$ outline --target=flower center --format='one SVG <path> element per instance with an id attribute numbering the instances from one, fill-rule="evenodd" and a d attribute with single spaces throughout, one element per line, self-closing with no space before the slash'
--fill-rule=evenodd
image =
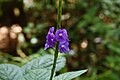
<path id="1" fill-rule="evenodd" d="M 53 39 L 50 40 L 53 41 Z"/>
<path id="2" fill-rule="evenodd" d="M 47 46 L 47 44 L 44 45 Z"/>
<path id="3" fill-rule="evenodd" d="M 64 45 L 60 46 L 63 47 L 64 47 Z"/>
<path id="4" fill-rule="evenodd" d="M 62 33 L 60 33 L 59 36 L 62 36 Z"/>

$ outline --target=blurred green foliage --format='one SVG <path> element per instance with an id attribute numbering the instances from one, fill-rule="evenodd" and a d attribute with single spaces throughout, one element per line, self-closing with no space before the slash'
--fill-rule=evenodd
<path id="1" fill-rule="evenodd" d="M 75 80 L 119 80 L 120 78 L 120 0 L 63 0 L 63 5 L 64 5 L 63 9 L 62 22 L 62 28 L 67 28 L 70 39 L 70 45 L 72 52 L 71 51 L 66 55 L 68 60 L 67 65 L 61 72 L 75 70 L 86 68 L 89 70 L 87 74 Z M 33 55 L 34 53 L 43 54 L 44 54 L 44 51 L 42 52 L 44 45 L 45 41 L 45 37 L 47 33 L 49 27 L 54 26 L 55 26 L 56 22 L 57 10 L 57 0 L 29 0 L 32 2 L 24 2 L 28 0 L 17 0 L 19 3 L 19 1 L 23 3 L 25 5 L 23 6 L 22 6 L 24 10 L 26 21 L 25 26 L 21 26 L 23 27 L 23 33 L 25 37 L 26 42 L 21 46 L 21 48 L 28 56 L 29 58 L 29 55 Z M 0 60 L 1 63 L 6 61 L 8 57 L 6 56 L 5 55 L 4 60 Z M 0 7 L 4 1 L 10 1 L 8 0 L 0 0 Z M 0 8 L 0 16 L 4 16 L 1 14 L 4 14 Z M 24 63 L 22 59 L 19 59 L 20 63 Z M 9 59 L 14 62 L 16 60 L 14 60 Z M 35 44 L 34 41 L 38 40 Z M 33 40 L 33 44 L 31 41 Z"/>

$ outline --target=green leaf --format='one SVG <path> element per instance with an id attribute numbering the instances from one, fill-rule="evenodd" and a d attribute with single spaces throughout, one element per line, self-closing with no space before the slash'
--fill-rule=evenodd
<path id="1" fill-rule="evenodd" d="M 77 29 L 80 28 L 82 28 L 86 26 L 87 24 L 88 23 L 84 20 L 80 21 L 77 25 Z"/>
<path id="2" fill-rule="evenodd" d="M 25 74 L 30 70 L 41 69 L 46 69 L 44 68 L 51 69 L 52 68 L 54 57 L 51 55 L 46 55 L 44 56 L 43 56 L 39 58 L 35 59 L 30 62 L 27 63 L 27 64 L 22 67 L 24 75 Z M 66 59 L 63 57 L 58 57 L 56 65 L 56 71 L 58 71 L 65 66 Z"/>
<path id="3" fill-rule="evenodd" d="M 108 44 L 108 48 L 119 55 L 120 55 L 120 50 L 119 45 L 112 44 Z"/>
<path id="4" fill-rule="evenodd" d="M 20 80 L 22 76 L 22 74 L 21 69 L 17 66 L 9 64 L 1 64 L 0 67 L 0 80 Z"/>
<path id="5" fill-rule="evenodd" d="M 68 72 L 55 77 L 54 80 L 70 80 L 79 76 L 86 72 L 88 70 L 82 70 L 78 71 Z"/>
<path id="6" fill-rule="evenodd" d="M 94 17 L 98 9 L 97 5 L 96 7 L 91 7 L 84 16 L 84 19 L 88 22 L 90 22 L 94 20 Z"/>
<path id="7" fill-rule="evenodd" d="M 38 69 L 34 70 L 30 70 L 25 76 L 24 74 L 24 79 L 22 80 L 49 80 L 50 76 L 50 70 L 44 69 Z"/>

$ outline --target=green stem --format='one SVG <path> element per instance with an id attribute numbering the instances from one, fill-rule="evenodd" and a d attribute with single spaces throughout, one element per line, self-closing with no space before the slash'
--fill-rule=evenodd
<path id="1" fill-rule="evenodd" d="M 51 75 L 50 80 L 52 80 L 55 70 L 57 58 L 58 56 L 58 43 L 57 43 L 55 48 L 56 48 L 55 52 L 54 57 L 53 67 L 51 71 Z"/>
<path id="2" fill-rule="evenodd" d="M 57 29 L 60 28 L 61 28 L 61 21 L 62 9 L 62 0 L 59 0 L 58 12 L 57 23 Z"/>
<path id="3" fill-rule="evenodd" d="M 51 73 L 50 80 L 54 79 L 53 78 L 56 66 L 56 62 L 58 57 L 58 41 L 55 47 L 55 51 L 54 58 L 53 66 L 51 70 Z M 57 20 L 57 24 L 56 29 L 62 28 L 61 27 L 61 21 L 62 9 L 62 0 L 59 0 L 58 13 L 57 12 L 58 15 Z"/>

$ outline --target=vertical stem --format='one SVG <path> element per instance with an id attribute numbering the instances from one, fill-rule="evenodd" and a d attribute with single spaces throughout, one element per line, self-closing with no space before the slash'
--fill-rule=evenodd
<path id="1" fill-rule="evenodd" d="M 55 52 L 54 57 L 53 68 L 51 69 L 51 73 L 50 80 L 54 79 L 53 78 L 56 66 L 56 62 L 58 57 L 58 41 L 55 47 Z M 57 24 L 56 29 L 62 28 L 61 27 L 61 21 L 62 9 L 62 0 L 59 0 L 58 12 L 57 15 L 58 15 L 57 20 Z"/>
<path id="2" fill-rule="evenodd" d="M 58 43 L 57 43 L 55 48 L 56 48 L 55 52 L 54 57 L 53 67 L 51 71 L 51 75 L 50 80 L 52 80 L 55 70 L 56 66 L 56 63 L 58 55 Z"/>
<path id="3" fill-rule="evenodd" d="M 62 0 L 59 0 L 58 12 L 57 15 L 58 13 L 57 22 L 57 29 L 60 28 L 61 28 L 61 21 L 62 9 Z"/>

